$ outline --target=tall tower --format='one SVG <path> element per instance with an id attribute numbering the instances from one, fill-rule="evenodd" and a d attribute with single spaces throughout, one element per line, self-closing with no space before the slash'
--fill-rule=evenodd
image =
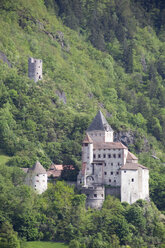
<path id="1" fill-rule="evenodd" d="M 33 58 L 30 57 L 28 60 L 28 76 L 31 80 L 32 78 L 36 83 L 37 81 L 42 79 L 42 60 Z"/>

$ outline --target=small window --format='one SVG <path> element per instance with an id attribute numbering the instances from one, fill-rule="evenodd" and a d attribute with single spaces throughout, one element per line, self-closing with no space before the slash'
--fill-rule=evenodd
<path id="1" fill-rule="evenodd" d="M 44 173 L 43 176 L 45 176 Z"/>
<path id="2" fill-rule="evenodd" d="M 97 194 L 94 194 L 94 197 L 97 197 Z"/>
<path id="3" fill-rule="evenodd" d="M 103 158 L 106 158 L 106 154 L 103 154 Z"/>
<path id="4" fill-rule="evenodd" d="M 93 154 L 93 158 L 96 158 L 96 156 L 97 155 Z"/>
<path id="5" fill-rule="evenodd" d="M 109 182 L 111 182 L 111 179 L 109 179 Z"/>
<path id="6" fill-rule="evenodd" d="M 111 166 L 113 166 L 113 163 L 111 163 Z"/>
<path id="7" fill-rule="evenodd" d="M 121 158 L 121 154 L 118 154 L 118 158 Z"/>
<path id="8" fill-rule="evenodd" d="M 111 158 L 111 154 L 108 154 L 108 158 Z"/>
<path id="9" fill-rule="evenodd" d="M 113 172 L 111 172 L 111 175 L 113 175 Z"/>
<path id="10" fill-rule="evenodd" d="M 98 154 L 98 158 L 101 158 L 101 154 Z"/>
<path id="11" fill-rule="evenodd" d="M 107 175 L 107 172 L 104 172 L 104 175 Z"/>
<path id="12" fill-rule="evenodd" d="M 85 146 L 88 146 L 87 142 L 86 144 L 85 142 Z"/>
<path id="13" fill-rule="evenodd" d="M 36 182 L 39 182 L 39 180 L 36 180 Z"/>
<path id="14" fill-rule="evenodd" d="M 116 180 L 113 181 L 116 182 Z"/>
<path id="15" fill-rule="evenodd" d="M 120 166 L 120 163 L 118 161 L 118 166 Z"/>
<path id="16" fill-rule="evenodd" d="M 42 181 L 45 182 L 45 180 Z"/>
<path id="17" fill-rule="evenodd" d="M 116 158 L 116 154 L 113 154 L 113 157 Z"/>
<path id="18" fill-rule="evenodd" d="M 116 172 L 117 176 L 119 173 L 120 172 Z"/>
<path id="19" fill-rule="evenodd" d="M 126 173 L 126 171 L 123 172 Z"/>
<path id="20" fill-rule="evenodd" d="M 106 167 L 106 162 L 105 165 Z"/>
<path id="21" fill-rule="evenodd" d="M 132 182 L 134 182 L 134 178 L 132 178 Z"/>
<path id="22" fill-rule="evenodd" d="M 105 195 L 101 194 L 102 197 Z"/>
<path id="23" fill-rule="evenodd" d="M 89 197 L 89 194 L 87 194 L 87 197 Z"/>

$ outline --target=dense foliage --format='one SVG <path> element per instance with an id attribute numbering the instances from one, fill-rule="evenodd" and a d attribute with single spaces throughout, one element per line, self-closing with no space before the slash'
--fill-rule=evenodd
<path id="1" fill-rule="evenodd" d="M 164 1 L 108 0 L 76 0 L 72 1 L 68 0 L 16 0 L 0 0 L 0 7 L 0 118 L 0 147 L 6 155 L 10 156 L 8 163 L 11 168 L 2 166 L 0 170 L 0 203 L 0 235 L 0 244 L 4 247 L 19 247 L 21 237 L 30 240 L 61 240 L 70 242 L 70 247 L 119 247 L 119 245 L 129 245 L 133 247 L 146 247 L 150 244 L 159 247 L 163 241 L 164 230 L 160 215 L 154 204 L 140 201 L 130 206 L 109 198 L 101 211 L 86 211 L 84 207 L 85 196 L 76 194 L 73 189 L 60 182 L 55 186 L 51 186 L 42 196 L 38 196 L 30 189 L 23 185 L 23 175 L 17 167 L 31 167 L 37 159 L 47 168 L 52 162 L 56 163 L 71 164 L 75 167 L 74 174 L 64 175 L 65 179 L 75 180 L 81 165 L 81 143 L 84 133 L 97 110 L 101 108 L 107 119 L 112 126 L 116 133 L 125 132 L 132 133 L 133 142 L 127 144 L 130 150 L 138 154 L 141 163 L 150 168 L 150 192 L 151 198 L 160 210 L 164 212 L 165 200 L 165 153 L 165 62 Z M 27 78 L 27 62 L 29 56 L 43 59 L 43 80 L 36 84 Z"/>
<path id="2" fill-rule="evenodd" d="M 31 188 L 23 184 L 24 178 L 24 174 L 19 168 L 15 167 L 0 166 L 0 187 L 1 191 L 0 198 L 0 210 L 0 247 L 25 247 L 25 240 L 38 240 L 61 241 L 70 242 L 69 248 L 74 247 L 102 248 L 119 247 L 123 244 L 123 247 L 150 247 L 147 245 L 152 245 L 152 247 L 162 247 L 165 237 L 165 229 L 163 224 L 164 218 L 153 203 L 140 200 L 131 206 L 126 203 L 121 204 L 119 200 L 109 196 L 106 200 L 101 210 L 85 210 L 85 195 L 80 195 L 74 192 L 74 188 L 69 186 L 63 182 L 57 182 L 56 185 L 50 184 L 48 190 L 41 195 L 37 195 Z"/>

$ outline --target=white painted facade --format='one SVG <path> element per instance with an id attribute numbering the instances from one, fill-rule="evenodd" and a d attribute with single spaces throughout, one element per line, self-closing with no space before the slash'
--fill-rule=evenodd
<path id="1" fill-rule="evenodd" d="M 38 194 L 42 194 L 43 192 L 47 190 L 47 175 L 46 171 L 41 164 L 37 161 L 33 168 L 28 169 L 27 174 L 25 179 L 25 183 L 33 188 Z"/>
<path id="2" fill-rule="evenodd" d="M 139 199 L 149 199 L 149 189 L 148 184 L 149 176 L 149 172 L 147 169 L 143 169 L 139 167 L 137 170 L 121 170 L 121 202 L 127 202 L 131 204 L 135 202 Z"/>
<path id="3" fill-rule="evenodd" d="M 27 174 L 26 181 L 25 181 L 27 185 L 31 186 L 38 194 L 42 194 L 45 190 L 46 192 L 47 186 L 47 174 L 42 174 L 36 175 L 32 173 L 34 172 L 31 172 Z"/>

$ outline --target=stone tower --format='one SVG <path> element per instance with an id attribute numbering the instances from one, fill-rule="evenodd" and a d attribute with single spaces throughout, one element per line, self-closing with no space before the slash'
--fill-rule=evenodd
<path id="1" fill-rule="evenodd" d="M 31 80 L 32 78 L 36 83 L 37 81 L 42 79 L 42 60 L 33 58 L 30 57 L 28 61 L 28 76 Z"/>
<path id="2" fill-rule="evenodd" d="M 43 166 L 41 165 L 39 161 L 37 161 L 34 165 L 33 167 L 28 169 L 27 174 L 25 181 L 26 184 L 30 186 L 35 190 L 36 190 L 38 194 L 42 194 L 47 188 L 47 173 Z"/>

